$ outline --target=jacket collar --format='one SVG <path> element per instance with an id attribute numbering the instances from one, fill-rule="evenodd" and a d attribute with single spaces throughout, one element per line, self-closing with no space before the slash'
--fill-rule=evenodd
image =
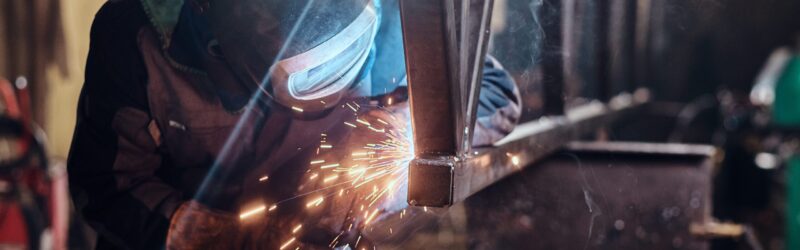
<path id="1" fill-rule="evenodd" d="M 171 46 L 175 46 L 173 43 L 173 36 L 180 19 L 181 13 L 185 0 L 140 0 L 143 8 L 150 22 L 157 34 L 161 43 L 160 46 L 163 54 L 172 66 L 184 72 L 205 76 L 205 71 L 182 62 L 175 60 L 175 56 L 170 53 L 174 53 L 175 49 L 170 49 Z"/>
<path id="2" fill-rule="evenodd" d="M 158 33 L 162 48 L 166 48 L 170 45 L 173 32 L 178 22 L 181 9 L 184 3 L 184 0 L 140 0 L 144 10 L 157 33 Z"/>

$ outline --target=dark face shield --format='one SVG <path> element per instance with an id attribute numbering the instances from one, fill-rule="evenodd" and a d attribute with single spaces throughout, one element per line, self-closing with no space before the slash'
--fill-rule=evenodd
<path id="1" fill-rule="evenodd" d="M 271 81 L 275 99 L 283 105 L 300 108 L 306 110 L 317 110 L 329 108 L 335 105 L 352 85 L 356 83 L 357 78 L 367 60 L 378 27 L 377 18 L 374 8 L 370 3 L 356 19 L 340 32 L 321 44 L 306 52 L 278 61 L 273 67 Z"/>
<path id="2" fill-rule="evenodd" d="M 313 112 L 325 110 L 336 105 L 358 81 L 369 59 L 378 27 L 378 14 L 371 0 L 344 0 L 333 2 L 318 0 L 302 0 L 296 1 L 274 0 L 212 0 L 208 15 L 211 28 L 220 45 L 225 60 L 238 79 L 256 91 L 261 91 L 283 106 Z"/>

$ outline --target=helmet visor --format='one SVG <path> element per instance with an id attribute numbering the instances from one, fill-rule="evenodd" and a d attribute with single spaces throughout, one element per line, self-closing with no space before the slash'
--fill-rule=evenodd
<path id="1" fill-rule="evenodd" d="M 333 106 L 355 82 L 369 55 L 378 26 L 376 13 L 374 8 L 370 3 L 355 20 L 340 32 L 324 42 L 310 50 L 279 61 L 275 64 L 271 81 L 274 94 L 278 101 L 284 105 L 313 110 Z"/>

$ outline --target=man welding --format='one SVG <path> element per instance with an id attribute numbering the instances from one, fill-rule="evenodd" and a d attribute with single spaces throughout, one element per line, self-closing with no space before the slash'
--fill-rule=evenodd
<path id="1" fill-rule="evenodd" d="M 344 118 L 354 116 L 338 107 L 348 101 L 379 102 L 396 112 L 408 112 L 402 108 L 405 77 L 402 38 L 397 0 L 292 0 L 111 0 L 97 13 L 92 29 L 85 84 L 80 97 L 77 123 L 68 164 L 73 201 L 81 215 L 98 233 L 97 249 L 153 249 L 236 248 L 244 236 L 238 233 L 236 215 L 246 201 L 245 189 L 256 187 L 269 199 L 275 200 L 295 195 L 299 165 L 307 165 L 321 134 L 327 133 L 331 141 L 344 138 L 337 128 Z M 513 81 L 493 58 L 485 62 L 474 145 L 490 145 L 510 132 L 520 115 L 518 90 Z M 271 179 L 259 187 L 260 174 Z M 285 209 L 275 213 L 288 216 L 293 210 Z M 280 246 L 262 240 L 263 246 Z M 273 226 L 286 226 L 274 221 Z"/>

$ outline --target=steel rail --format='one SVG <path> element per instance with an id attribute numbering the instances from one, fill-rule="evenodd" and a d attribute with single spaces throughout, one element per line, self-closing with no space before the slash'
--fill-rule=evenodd
<path id="1" fill-rule="evenodd" d="M 520 125 L 508 136 L 493 147 L 477 150 L 467 157 L 441 156 L 435 159 L 428 159 L 412 162 L 409 171 L 409 186 L 408 201 L 411 206 L 445 207 L 462 201 L 475 193 L 523 168 L 541 160 L 572 142 L 601 129 L 624 117 L 640 111 L 648 99 L 645 95 L 634 96 L 629 94 L 620 94 L 607 104 L 594 102 L 568 110 L 565 115 L 546 117 Z"/>

